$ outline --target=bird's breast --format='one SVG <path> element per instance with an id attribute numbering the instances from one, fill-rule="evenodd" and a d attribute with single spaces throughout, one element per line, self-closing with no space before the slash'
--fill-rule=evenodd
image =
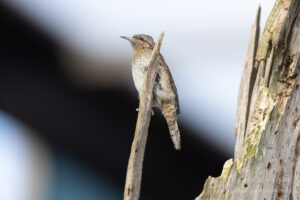
<path id="1" fill-rule="evenodd" d="M 162 100 L 162 101 L 175 99 L 175 95 L 173 91 L 172 90 L 171 85 L 168 74 L 165 69 L 164 66 L 159 65 L 158 68 L 158 76 L 156 79 L 154 86 L 154 98 L 158 100 Z M 141 55 L 143 56 L 138 56 L 133 59 L 132 66 L 132 73 L 135 86 L 139 93 L 140 94 L 141 94 L 144 82 L 144 81 L 147 71 L 148 66 L 150 62 L 150 60 L 149 56 Z"/>
<path id="2" fill-rule="evenodd" d="M 148 64 L 149 66 L 150 59 L 141 58 L 137 58 L 133 61 L 132 66 L 132 73 L 135 86 L 139 93 L 141 93 L 145 77 L 147 70 Z"/>

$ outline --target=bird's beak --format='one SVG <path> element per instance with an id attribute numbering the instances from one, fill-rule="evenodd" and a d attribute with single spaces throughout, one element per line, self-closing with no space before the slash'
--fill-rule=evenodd
<path id="1" fill-rule="evenodd" d="M 135 39 L 131 37 L 121 36 L 120 37 L 127 40 L 131 42 L 132 41 Z"/>

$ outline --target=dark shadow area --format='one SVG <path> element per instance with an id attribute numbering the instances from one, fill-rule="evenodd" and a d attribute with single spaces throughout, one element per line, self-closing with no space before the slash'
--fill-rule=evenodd
<path id="1" fill-rule="evenodd" d="M 113 178 L 117 187 L 122 187 L 125 182 L 125 176 L 137 115 L 135 110 L 138 105 L 137 95 L 133 95 L 127 91 L 120 89 L 89 89 L 77 87 L 67 79 L 61 69 L 59 45 L 48 35 L 24 20 L 13 11 L 2 5 L 0 5 L 0 24 L 1 28 L 0 47 L 0 109 L 16 117 L 37 131 L 50 145 L 53 150 L 61 149 L 73 155 L 89 166 L 106 174 Z M 227 158 L 223 153 L 218 151 L 204 140 L 200 140 L 196 133 L 183 123 L 179 124 L 182 135 L 183 147 L 180 152 L 173 149 L 166 123 L 158 111 L 151 121 L 145 159 L 141 198 L 156 199 L 169 199 L 178 200 L 195 198 L 201 191 L 205 180 L 209 175 L 216 176 L 220 175 L 222 165 Z"/>

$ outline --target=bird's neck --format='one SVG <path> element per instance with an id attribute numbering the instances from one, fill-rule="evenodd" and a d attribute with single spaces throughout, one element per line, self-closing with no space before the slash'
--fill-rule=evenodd
<path id="1" fill-rule="evenodd" d="M 134 50 L 133 63 L 137 60 L 142 59 L 149 59 L 151 58 L 152 50 L 151 48 L 138 48 Z"/>

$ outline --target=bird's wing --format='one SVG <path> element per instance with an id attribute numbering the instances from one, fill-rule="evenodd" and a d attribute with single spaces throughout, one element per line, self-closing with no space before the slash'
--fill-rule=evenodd
<path id="1" fill-rule="evenodd" d="M 169 68 L 164 59 L 162 55 L 160 53 L 159 55 L 159 59 L 160 65 L 165 66 L 166 66 L 166 71 L 168 74 L 170 78 L 170 82 L 173 92 L 174 90 L 175 98 L 175 102 L 177 110 L 177 115 L 181 113 L 179 102 L 179 99 L 177 89 L 173 78 Z"/>

